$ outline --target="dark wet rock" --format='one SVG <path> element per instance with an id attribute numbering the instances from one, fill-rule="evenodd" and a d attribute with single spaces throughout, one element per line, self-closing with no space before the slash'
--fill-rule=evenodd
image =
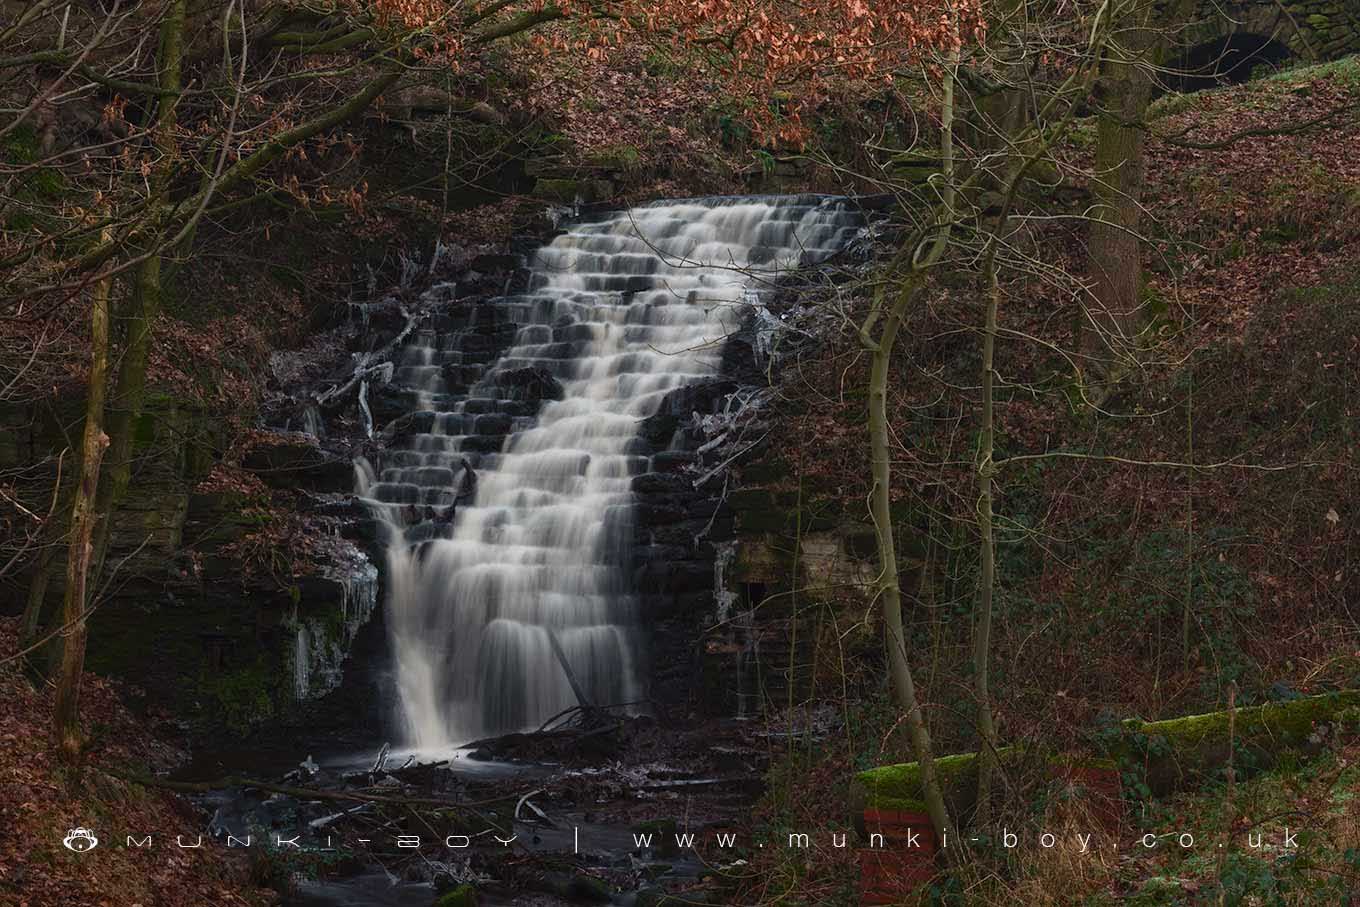
<path id="1" fill-rule="evenodd" d="M 670 447 L 676 431 L 682 422 L 679 416 L 662 412 L 642 420 L 638 427 L 639 453 L 648 454 Z"/>
<path id="2" fill-rule="evenodd" d="M 416 398 L 412 392 L 392 384 L 369 384 L 366 396 L 369 408 L 377 425 L 392 422 L 416 409 Z"/>
<path id="3" fill-rule="evenodd" d="M 674 523 L 684 519 L 687 514 L 685 506 L 678 503 L 661 501 L 643 500 L 634 505 L 634 525 L 643 527 Z"/>
<path id="4" fill-rule="evenodd" d="M 448 526 L 435 520 L 427 520 L 406 528 L 404 536 L 408 544 L 418 544 L 440 538 L 446 538 L 448 534 Z M 451 512 L 454 508 L 448 508 Z"/>
<path id="5" fill-rule="evenodd" d="M 691 481 L 685 476 L 674 473 L 652 473 L 639 474 L 632 480 L 632 490 L 641 495 L 662 494 L 681 494 L 694 492 Z"/>
<path id="6" fill-rule="evenodd" d="M 486 274 L 505 274 L 512 271 L 521 266 L 521 256 L 506 252 L 508 253 L 485 253 L 478 255 L 471 260 L 470 266 L 472 270 Z"/>
<path id="7" fill-rule="evenodd" d="M 380 525 L 375 519 L 365 518 L 343 524 L 340 531 L 342 537 L 359 544 L 370 548 L 375 547 L 381 536 Z"/>
<path id="8" fill-rule="evenodd" d="M 441 366 L 441 375 L 449 391 L 454 392 L 461 392 L 474 383 L 482 376 L 484 369 L 477 365 L 471 365 L 459 363 L 451 363 Z"/>
<path id="9" fill-rule="evenodd" d="M 348 460 L 321 449 L 309 435 L 279 435 L 277 443 L 259 444 L 249 450 L 242 459 L 242 466 L 271 486 L 286 488 L 302 488 L 321 491 L 347 491 L 353 486 L 353 464 Z"/>
<path id="10" fill-rule="evenodd" d="M 653 562 L 645 564 L 636 573 L 637 588 L 644 594 L 653 592 L 676 593 L 701 591 L 714 588 L 714 573 L 712 565 L 699 562 L 686 561 L 677 563 Z"/>
<path id="11" fill-rule="evenodd" d="M 644 621 L 652 622 L 680 618 L 692 623 L 695 618 L 712 612 L 714 605 L 714 595 L 710 590 L 677 594 L 666 592 L 657 592 L 639 596 L 639 615 Z M 682 649 L 673 649 L 669 661 L 678 668 L 686 666 L 688 653 Z M 704 565 L 711 570 L 711 565 Z"/>
<path id="12" fill-rule="evenodd" d="M 681 545 L 639 545 L 633 549 L 633 558 L 635 563 L 642 564 L 653 562 L 661 562 L 678 561 L 690 559 L 691 555 L 688 547 Z"/>
<path id="13" fill-rule="evenodd" d="M 403 441 L 416 434 L 426 434 L 431 432 L 436 418 L 436 413 L 429 411 L 417 411 L 407 413 L 387 423 L 380 432 L 384 441 L 391 443 Z"/>
<path id="14" fill-rule="evenodd" d="M 694 412 L 705 414 L 716 412 L 723 398 L 737 390 L 738 385 L 736 381 L 724 378 L 679 387 L 669 392 L 663 399 L 658 409 L 658 414 L 687 418 Z"/>
<path id="15" fill-rule="evenodd" d="M 504 435 L 510 432 L 512 424 L 512 418 L 508 415 L 501 413 L 490 413 L 476 416 L 474 424 L 474 433 L 481 435 Z"/>
<path id="16" fill-rule="evenodd" d="M 563 398 L 564 390 L 560 382 L 545 369 L 538 367 L 526 367 L 502 372 L 496 375 L 496 385 L 513 392 L 515 399 L 528 401 L 559 400 Z"/>
<path id="17" fill-rule="evenodd" d="M 374 349 L 373 340 L 384 335 L 394 336 L 404 328 L 407 320 L 401 301 L 394 296 L 388 296 L 378 301 L 363 303 L 355 303 L 350 307 L 349 316 L 364 329 L 356 336 L 361 349 Z"/>
<path id="18" fill-rule="evenodd" d="M 478 435 L 465 436 L 461 441 L 461 450 L 480 454 L 499 453 L 504 443 L 504 436 L 498 435 Z"/>
<path id="19" fill-rule="evenodd" d="M 696 462 L 697 456 L 693 453 L 686 451 L 663 451 L 654 455 L 651 462 L 652 470 L 659 473 L 672 473 L 677 472 Z"/>

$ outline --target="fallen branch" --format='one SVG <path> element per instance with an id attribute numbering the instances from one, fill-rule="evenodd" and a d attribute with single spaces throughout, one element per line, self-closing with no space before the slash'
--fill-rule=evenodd
<path id="1" fill-rule="evenodd" d="M 1196 150 L 1222 150 L 1237 142 L 1247 138 L 1296 135 L 1323 124 L 1347 112 L 1360 108 L 1360 100 L 1337 107 L 1317 117 L 1300 123 L 1279 127 L 1259 127 L 1236 132 L 1221 140 L 1212 142 L 1199 142 L 1183 138 L 1197 124 L 1193 124 L 1178 133 L 1167 135 L 1158 135 L 1150 129 L 1146 130 L 1159 140 L 1175 146 Z"/>
<path id="2" fill-rule="evenodd" d="M 397 806 L 425 806 L 443 808 L 465 809 L 472 811 L 479 807 L 500 804 L 512 798 L 507 796 L 478 801 L 459 801 L 446 798 L 426 797 L 411 797 L 369 794 L 356 791 L 331 791 L 271 783 L 240 776 L 229 776 L 208 781 L 178 781 L 142 774 L 107 771 L 110 775 L 124 781 L 142 786 L 163 789 L 181 793 L 205 793 L 236 787 L 260 790 L 308 800 L 369 803 Z"/>
<path id="3" fill-rule="evenodd" d="M 340 404 L 331 402 L 344 397 L 358 383 L 388 364 L 388 358 L 413 330 L 419 315 L 405 306 L 401 306 L 401 311 L 406 320 L 404 327 L 394 338 L 377 351 L 367 352 L 360 356 L 350 377 L 346 382 L 314 395 L 315 402 L 324 409 L 332 409 Z"/>

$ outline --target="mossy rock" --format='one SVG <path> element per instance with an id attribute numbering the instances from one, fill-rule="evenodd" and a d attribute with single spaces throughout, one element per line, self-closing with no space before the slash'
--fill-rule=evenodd
<path id="1" fill-rule="evenodd" d="M 1178 880 L 1161 876 L 1154 876 L 1145 880 L 1140 890 L 1129 899 L 1128 903 L 1137 907 L 1158 907 L 1162 905 L 1175 903 L 1177 898 L 1183 895 L 1185 891 Z"/>
<path id="2" fill-rule="evenodd" d="M 608 885 L 600 879 L 588 875 L 580 874 L 557 886 L 559 895 L 571 901 L 587 903 L 610 903 L 613 899 Z"/>
<path id="3" fill-rule="evenodd" d="M 634 824 L 630 830 L 645 834 L 649 833 L 663 836 L 676 835 L 678 827 L 675 819 L 657 819 Z"/>
<path id="4" fill-rule="evenodd" d="M 434 907 L 476 907 L 478 900 L 475 888 L 468 884 L 462 884 L 440 896 L 434 903 Z"/>
<path id="5" fill-rule="evenodd" d="M 631 145 L 611 145 L 588 151 L 584 158 L 587 166 L 595 169 L 626 173 L 635 173 L 642 168 L 643 160 L 638 148 Z"/>
<path id="6" fill-rule="evenodd" d="M 285 675 L 279 664 L 267 662 L 262 658 L 252 666 L 206 678 L 199 687 L 204 700 L 205 714 L 230 732 L 242 734 L 276 714 L 277 704 L 283 696 L 280 686 Z"/>

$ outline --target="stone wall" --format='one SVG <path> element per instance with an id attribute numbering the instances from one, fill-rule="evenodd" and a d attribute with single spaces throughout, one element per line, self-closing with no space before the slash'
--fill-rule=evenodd
<path id="1" fill-rule="evenodd" d="M 720 605 L 725 607 L 727 619 L 716 623 L 706 642 L 704 668 L 711 709 L 751 716 L 802 701 L 811 694 L 819 659 L 817 628 L 828 604 L 835 610 L 848 602 L 868 605 L 876 575 L 876 541 L 872 526 L 813 487 L 790 488 L 792 472 L 775 451 L 740 470 L 740 487 L 727 497 L 735 531 L 721 571 Z"/>
<path id="2" fill-rule="evenodd" d="M 1255 35 L 1275 40 L 1286 46 L 1295 57 L 1301 61 L 1314 62 L 1337 58 L 1360 50 L 1360 0 L 1286 0 L 1282 3 L 1253 1 L 1249 2 L 1213 3 L 1200 1 L 1195 6 L 1190 18 L 1191 25 L 1177 37 L 1176 43 L 1183 48 L 1191 48 L 1233 35 Z"/>

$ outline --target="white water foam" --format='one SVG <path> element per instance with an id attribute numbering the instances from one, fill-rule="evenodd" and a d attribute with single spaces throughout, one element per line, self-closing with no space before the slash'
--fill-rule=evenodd
<path id="1" fill-rule="evenodd" d="M 842 200 L 805 197 L 689 200 L 642 207 L 575 225 L 533 255 L 528 291 L 477 305 L 497 307 L 497 321 L 520 325 L 503 357 L 487 363 L 468 351 L 470 329 L 417 329 L 398 357 L 393 383 L 412 391 L 418 407 L 432 412 L 425 429 L 384 454 L 378 472 L 359 460 L 357 488 L 386 528 L 388 543 L 387 622 L 396 665 L 401 715 L 413 747 L 439 750 L 482 736 L 532 728 L 579 702 L 562 661 L 594 705 L 637 702 L 644 694 L 644 663 L 631 577 L 633 479 L 650 468 L 637 430 L 671 390 L 718 373 L 724 339 L 741 324 L 753 297 L 785 270 L 827 257 L 859 231 L 860 217 Z M 506 381 L 535 368 L 560 383 L 561 399 L 545 401 L 535 415 Z M 476 441 L 504 433 L 498 452 Z"/>

